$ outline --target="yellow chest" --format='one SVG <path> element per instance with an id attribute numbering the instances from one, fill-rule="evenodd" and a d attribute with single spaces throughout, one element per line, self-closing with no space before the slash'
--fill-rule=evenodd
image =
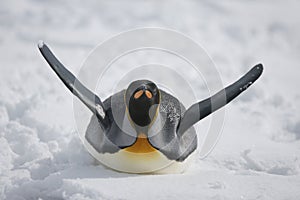
<path id="1" fill-rule="evenodd" d="M 139 134 L 138 138 L 137 139 L 133 145 L 124 149 L 125 151 L 133 153 L 149 153 L 157 151 L 149 142 L 145 134 Z"/>

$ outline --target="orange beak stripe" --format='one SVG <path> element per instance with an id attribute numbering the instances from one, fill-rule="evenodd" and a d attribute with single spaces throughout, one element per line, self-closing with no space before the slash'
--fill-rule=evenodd
<path id="1" fill-rule="evenodd" d="M 143 92 L 143 90 L 141 90 L 137 91 L 134 95 L 134 98 L 137 99 L 142 96 Z"/>
<path id="2" fill-rule="evenodd" d="M 152 98 L 152 93 L 150 91 L 146 90 L 145 93 L 148 99 L 149 97 L 149 99 Z"/>

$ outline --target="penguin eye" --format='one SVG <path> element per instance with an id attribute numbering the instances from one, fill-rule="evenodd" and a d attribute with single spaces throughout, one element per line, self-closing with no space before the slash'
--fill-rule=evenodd
<path id="1" fill-rule="evenodd" d="M 143 94 L 143 90 L 141 90 L 137 91 L 134 95 L 134 98 L 137 99 Z"/>
<path id="2" fill-rule="evenodd" d="M 146 95 L 149 99 L 152 98 L 153 95 L 152 94 L 150 91 L 146 90 L 145 93 Z"/>

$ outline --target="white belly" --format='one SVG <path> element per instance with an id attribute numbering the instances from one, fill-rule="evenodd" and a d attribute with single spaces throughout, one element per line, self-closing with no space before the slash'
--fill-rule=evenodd
<path id="1" fill-rule="evenodd" d="M 113 154 L 105 154 L 99 155 L 100 159 L 99 160 L 105 165 L 115 170 L 124 172 L 133 173 L 182 173 L 186 169 L 188 162 L 189 158 L 182 162 L 172 161 L 168 159 L 161 152 L 157 151 L 149 153 L 133 153 L 122 150 L 118 152 Z"/>
<path id="2" fill-rule="evenodd" d="M 115 170 L 123 172 L 132 173 L 153 173 L 157 174 L 172 173 L 182 173 L 189 165 L 193 159 L 195 153 L 191 154 L 186 160 L 182 162 L 178 162 L 173 160 L 169 160 L 167 157 L 157 150 L 145 153 L 135 153 L 125 150 L 124 149 L 112 154 L 110 153 L 100 154 L 85 140 L 84 144 L 89 152 L 99 161 L 104 165 Z"/>

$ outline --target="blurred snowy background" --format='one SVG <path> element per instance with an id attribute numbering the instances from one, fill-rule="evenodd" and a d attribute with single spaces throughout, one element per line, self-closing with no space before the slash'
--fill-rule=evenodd
<path id="1" fill-rule="evenodd" d="M 142 1 L 138 0 L 88 1 L 51 1 L 23 0 L 17 1 L 1 0 L 0 5 L 0 199 L 273 199 L 300 199 L 300 94 L 299 90 L 300 34 L 300 2 L 295 0 L 253 1 L 242 0 L 218 1 Z M 215 62 L 225 84 L 231 83 L 256 63 L 263 62 L 265 69 L 262 78 L 237 100 L 226 107 L 226 118 L 222 136 L 213 152 L 204 160 L 197 159 L 195 163 L 185 174 L 175 175 L 132 175 L 114 172 L 96 163 L 83 147 L 75 130 L 72 108 L 72 96 L 45 63 L 36 46 L 40 38 L 48 43 L 56 54 L 72 72 L 76 73 L 91 50 L 99 43 L 120 32 L 134 28 L 150 26 L 168 28 L 182 32 L 204 46 Z"/>

